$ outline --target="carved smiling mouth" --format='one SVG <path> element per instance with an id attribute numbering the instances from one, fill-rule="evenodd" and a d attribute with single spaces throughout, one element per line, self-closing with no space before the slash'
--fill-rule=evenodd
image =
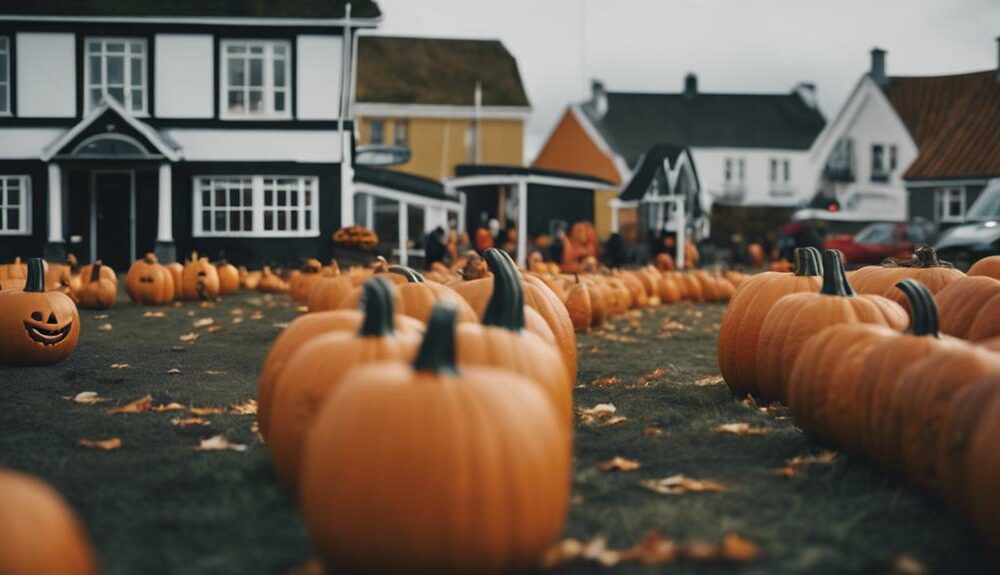
<path id="1" fill-rule="evenodd" d="M 49 329 L 24 321 L 24 325 L 29 337 L 34 341 L 47 346 L 58 344 L 66 338 L 71 330 L 72 326 L 72 321 L 68 322 L 63 328 Z"/>

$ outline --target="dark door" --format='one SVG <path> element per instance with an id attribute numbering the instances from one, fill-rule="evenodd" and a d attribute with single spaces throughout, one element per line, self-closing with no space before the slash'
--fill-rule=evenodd
<path id="1" fill-rule="evenodd" d="M 131 213 L 132 209 L 132 174 L 128 172 L 96 172 L 94 176 L 94 218 L 96 237 L 96 258 L 113 267 L 120 276 L 128 268 L 133 260 L 132 229 Z"/>

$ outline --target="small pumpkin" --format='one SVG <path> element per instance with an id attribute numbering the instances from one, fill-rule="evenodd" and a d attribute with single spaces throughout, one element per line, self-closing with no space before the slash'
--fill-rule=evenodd
<path id="1" fill-rule="evenodd" d="M 592 308 L 590 292 L 585 284 L 580 282 L 579 275 L 574 275 L 575 282 L 570 284 L 566 292 L 565 306 L 571 319 L 575 331 L 580 332 L 589 332 L 592 321 Z"/>
<path id="2" fill-rule="evenodd" d="M 970 267 L 967 275 L 972 276 L 985 276 L 1000 280 L 1000 254 L 983 258 L 979 260 Z"/>
<path id="3" fill-rule="evenodd" d="M 172 273 L 164 266 L 159 264 L 156 256 L 152 253 L 147 253 L 143 258 L 133 263 L 126 276 L 126 291 L 131 301 L 144 305 L 166 305 L 174 300 L 174 283 Z"/>
<path id="4" fill-rule="evenodd" d="M 103 310 L 111 308 L 115 303 L 117 296 L 117 284 L 109 280 L 103 272 L 104 267 L 101 260 L 96 260 L 84 273 L 81 278 L 81 287 L 77 295 L 80 307 L 87 309 Z"/>
<path id="5" fill-rule="evenodd" d="M 311 287 L 319 280 L 323 277 L 324 268 L 319 260 L 310 258 L 303 263 L 294 279 L 289 281 L 289 293 L 294 300 L 303 305 L 307 304 Z"/>
<path id="6" fill-rule="evenodd" d="M 317 312 L 338 309 L 340 302 L 358 286 L 363 282 L 366 276 L 359 274 L 340 274 L 339 270 L 334 275 L 323 277 L 316 281 L 310 288 L 307 300 L 309 312 Z"/>
<path id="7" fill-rule="evenodd" d="M 83 266 L 80 270 L 80 283 L 82 288 L 83 284 L 91 281 L 94 268 L 99 268 L 98 274 L 100 278 L 105 279 L 111 282 L 117 287 L 118 283 L 117 275 L 111 267 L 103 264 L 102 260 L 96 260 L 94 263 Z"/>
<path id="8" fill-rule="evenodd" d="M 264 266 L 261 271 L 261 275 L 257 285 L 257 290 L 264 293 L 286 293 L 289 289 L 289 284 L 278 273 L 274 272 L 270 266 Z"/>
<path id="9" fill-rule="evenodd" d="M 182 291 L 183 273 L 184 266 L 178 262 L 169 262 L 171 263 L 164 264 L 164 266 L 172 276 L 174 288 L 174 296 L 175 300 L 180 299 L 183 297 Z"/>
<path id="10" fill-rule="evenodd" d="M 220 288 L 219 278 L 217 269 L 209 262 L 208 258 L 198 256 L 197 252 L 193 252 L 189 260 L 184 264 L 181 281 L 181 292 L 184 299 L 197 301 L 214 300 L 218 297 Z"/>
<path id="11" fill-rule="evenodd" d="M 75 347 L 80 333 L 80 321 L 77 306 L 67 295 L 55 291 L 45 292 L 42 258 L 31 258 L 27 265 L 28 272 L 24 288 L 20 290 L 3 290 L 0 294 L 0 365 L 16 366 L 49 365 L 60 362 L 70 355 Z"/>
<path id="12" fill-rule="evenodd" d="M 234 293 L 240 288 L 240 282 L 239 271 L 234 265 L 224 260 L 216 266 L 217 274 L 219 278 L 219 293 L 225 295 Z"/>
<path id="13" fill-rule="evenodd" d="M 439 303 L 432 311 L 428 331 L 412 366 L 401 362 L 380 362 L 363 365 L 345 374 L 336 392 L 327 397 L 307 437 L 300 489 L 300 509 L 315 550 L 332 573 L 464 573 L 497 574 L 536 569 L 545 550 L 561 535 L 569 498 L 571 459 L 563 422 L 550 401 L 536 384 L 508 370 L 455 364 L 455 311 Z M 406 489 L 400 489 L 399 478 L 405 478 Z"/>

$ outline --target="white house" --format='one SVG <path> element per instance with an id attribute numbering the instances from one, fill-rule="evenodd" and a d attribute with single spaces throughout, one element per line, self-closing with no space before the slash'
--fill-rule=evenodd
<path id="1" fill-rule="evenodd" d="M 302 0 L 248 4 L 219 13 L 218 3 L 175 3 L 172 8 L 150 1 L 123 3 L 53 1 L 31 4 L 30 11 L 0 6 L 0 214 L 0 259 L 43 253 L 53 259 L 70 250 L 86 261 L 100 257 L 120 269 L 145 251 L 155 250 L 166 260 L 193 249 L 239 261 L 280 261 L 296 253 L 328 255 L 330 234 L 352 213 L 351 122 L 345 111 L 349 109 L 353 32 L 378 24 L 378 7 L 368 1 L 354 1 L 349 19 L 342 0 L 319 4 Z"/>

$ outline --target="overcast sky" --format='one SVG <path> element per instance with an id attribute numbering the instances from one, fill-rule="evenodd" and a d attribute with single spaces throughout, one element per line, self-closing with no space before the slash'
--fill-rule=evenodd
<path id="1" fill-rule="evenodd" d="M 679 91 L 688 70 L 697 73 L 701 91 L 777 93 L 788 91 L 799 81 L 816 82 L 821 109 L 828 118 L 834 114 L 869 64 L 869 50 L 876 45 L 888 50 L 887 67 L 889 75 L 922 75 L 964 72 L 998 67 L 996 36 L 1000 35 L 1000 0 L 399 0 L 378 0 L 384 15 L 379 34 L 501 39 L 516 58 L 534 111 L 527 131 L 526 160 L 530 162 L 567 104 L 587 96 L 590 78 L 603 79 L 609 91 Z"/>

